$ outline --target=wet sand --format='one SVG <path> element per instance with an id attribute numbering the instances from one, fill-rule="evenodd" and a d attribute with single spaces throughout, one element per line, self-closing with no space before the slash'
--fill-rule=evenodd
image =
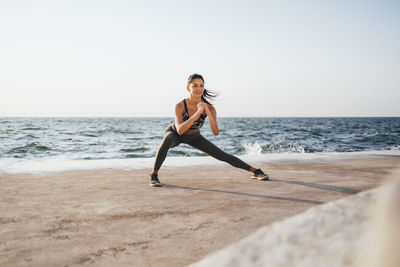
<path id="1" fill-rule="evenodd" d="M 209 254 L 243 238 L 261 227 L 294 215 L 320 204 L 343 198 L 381 185 L 392 170 L 400 165 L 400 156 L 382 156 L 377 157 L 327 161 L 287 161 L 257 164 L 271 175 L 271 180 L 264 182 L 249 179 L 249 173 L 229 166 L 216 166 L 189 168 L 164 168 L 159 174 L 164 185 L 161 189 L 148 186 L 149 169 L 129 171 L 115 170 L 75 171 L 58 173 L 5 175 L 0 176 L 0 266 L 183 266 L 198 261 Z"/>

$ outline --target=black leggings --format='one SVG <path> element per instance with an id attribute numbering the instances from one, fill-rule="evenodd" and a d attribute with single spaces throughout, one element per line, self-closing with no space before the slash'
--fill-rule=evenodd
<path id="1" fill-rule="evenodd" d="M 235 167 L 250 171 L 251 166 L 244 162 L 238 158 L 223 151 L 205 138 L 200 134 L 200 130 L 194 134 L 190 135 L 182 134 L 184 135 L 179 135 L 177 132 L 174 124 L 172 124 L 165 130 L 165 134 L 161 144 L 156 155 L 156 158 L 154 166 L 154 170 L 159 170 L 165 159 L 169 149 L 177 146 L 181 143 L 189 144 L 193 147 L 198 149 L 217 159 L 228 163 Z"/>

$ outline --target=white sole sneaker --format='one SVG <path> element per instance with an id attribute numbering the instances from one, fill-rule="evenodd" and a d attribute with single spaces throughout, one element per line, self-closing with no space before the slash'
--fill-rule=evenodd
<path id="1" fill-rule="evenodd" d="M 255 179 L 262 181 L 270 180 L 269 179 L 269 177 L 266 173 L 265 175 L 259 176 L 252 175 L 250 178 Z"/>

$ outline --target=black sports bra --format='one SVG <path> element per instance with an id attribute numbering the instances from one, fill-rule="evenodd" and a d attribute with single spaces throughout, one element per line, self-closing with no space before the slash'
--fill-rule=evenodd
<path id="1" fill-rule="evenodd" d="M 205 118 L 208 116 L 203 112 L 200 116 L 198 120 L 197 120 L 191 125 L 189 129 L 193 130 L 198 129 L 203 126 L 204 122 L 205 122 Z M 183 121 L 185 121 L 189 119 L 188 108 L 187 109 L 186 99 L 184 99 L 183 102 L 185 107 L 185 111 L 182 115 Z"/>

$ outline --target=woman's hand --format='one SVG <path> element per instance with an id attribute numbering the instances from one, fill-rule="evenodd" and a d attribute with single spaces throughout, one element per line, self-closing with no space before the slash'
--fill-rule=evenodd
<path id="1" fill-rule="evenodd" d="M 201 102 L 197 104 L 197 112 L 201 113 L 199 114 L 204 113 L 202 112 L 206 109 L 204 108 L 208 108 L 204 102 Z"/>
<path id="2" fill-rule="evenodd" d="M 209 108 L 208 104 L 204 102 L 200 102 L 197 106 L 198 107 L 198 111 L 200 112 L 199 110 L 201 106 L 202 108 L 201 113 L 204 112 L 208 115 L 206 116 L 210 116 L 211 113 Z"/>
<path id="3" fill-rule="evenodd" d="M 204 111 L 208 117 L 209 116 L 213 114 L 211 112 L 208 104 L 203 102 L 204 106 Z"/>

